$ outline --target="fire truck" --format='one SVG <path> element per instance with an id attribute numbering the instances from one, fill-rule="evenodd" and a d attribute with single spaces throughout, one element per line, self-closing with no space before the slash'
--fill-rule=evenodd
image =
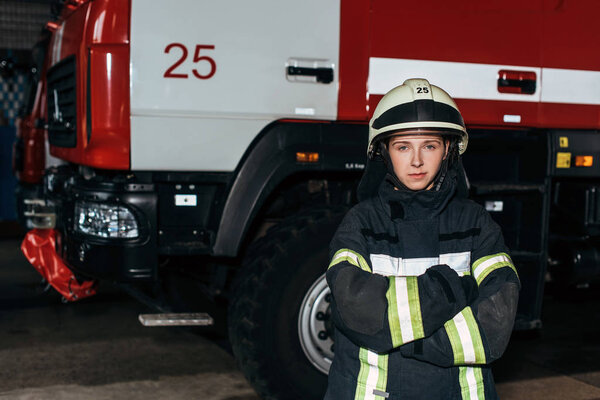
<path id="1" fill-rule="evenodd" d="M 243 372 L 263 398 L 321 398 L 334 351 L 328 289 L 324 276 L 328 263 L 328 243 L 345 212 L 356 202 L 356 187 L 365 165 L 369 117 L 382 95 L 406 79 L 419 76 L 445 89 L 456 101 L 469 129 L 469 145 L 463 160 L 472 199 L 482 204 L 500 225 L 523 284 L 515 329 L 539 329 L 543 290 L 547 279 L 582 286 L 597 278 L 600 266 L 600 138 L 600 57 L 594 46 L 600 39 L 594 20 L 600 8 L 593 0 L 488 1 L 484 2 L 307 0 L 302 2 L 225 0 L 216 2 L 139 0 L 67 0 L 49 43 L 45 102 L 50 153 L 65 163 L 45 171 L 43 204 L 34 204 L 28 209 L 52 245 L 37 262 L 40 272 L 57 262 L 71 272 L 70 282 L 113 281 L 160 311 L 198 311 L 183 288 L 228 305 L 228 330 L 233 352 Z M 211 323 L 208 315 L 188 314 L 165 323 Z M 144 319 L 145 323 L 162 323 L 175 313 Z"/>

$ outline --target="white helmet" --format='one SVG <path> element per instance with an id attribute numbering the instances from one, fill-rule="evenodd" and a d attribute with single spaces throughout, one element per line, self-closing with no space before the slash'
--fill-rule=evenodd
<path id="1" fill-rule="evenodd" d="M 438 133 L 444 136 L 457 136 L 458 153 L 462 155 L 466 149 L 468 141 L 468 136 L 463 119 L 453 99 L 443 89 L 431 84 L 425 79 L 408 79 L 403 84 L 392 89 L 379 101 L 369 125 L 369 137 L 368 152 L 369 158 L 373 158 L 377 150 L 376 143 L 385 138 L 405 132 L 412 135 L 421 133 L 425 134 Z"/>

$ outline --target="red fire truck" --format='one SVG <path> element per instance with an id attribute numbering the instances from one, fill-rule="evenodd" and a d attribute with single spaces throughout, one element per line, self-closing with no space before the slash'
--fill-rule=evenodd
<path id="1" fill-rule="evenodd" d="M 51 154 L 66 164 L 45 171 L 45 212 L 55 212 L 52 256 L 71 270 L 78 281 L 97 279 L 118 282 L 141 299 L 163 311 L 178 308 L 169 300 L 182 295 L 187 284 L 211 299 L 228 301 L 229 340 L 242 370 L 260 394 L 270 398 L 321 398 L 334 351 L 329 313 L 330 294 L 324 279 L 328 242 L 345 211 L 355 202 L 355 189 L 365 164 L 369 116 L 383 94 L 409 77 L 422 77 L 448 91 L 456 100 L 469 128 L 469 146 L 463 160 L 473 199 L 483 204 L 501 226 L 523 284 L 515 329 L 539 328 L 543 288 L 546 277 L 583 285 L 598 276 L 600 228 L 600 139 L 600 57 L 594 46 L 600 39 L 594 20 L 600 8 L 593 0 L 488 1 L 484 2 L 307 0 L 299 3 L 273 0 L 201 2 L 182 0 L 166 3 L 156 0 L 68 0 L 48 47 L 47 96 L 47 131 Z"/>

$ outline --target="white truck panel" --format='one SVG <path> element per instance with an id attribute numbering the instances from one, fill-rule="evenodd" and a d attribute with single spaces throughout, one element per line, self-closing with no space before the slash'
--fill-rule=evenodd
<path id="1" fill-rule="evenodd" d="M 200 170 L 230 171 L 234 169 L 248 145 L 260 130 L 271 121 L 282 118 L 325 119 L 334 120 L 337 115 L 339 38 L 340 26 L 340 0 L 306 0 L 302 2 L 263 0 L 250 2 L 241 0 L 225 0 L 210 2 L 191 0 L 166 1 L 162 0 L 132 0 L 131 35 L 131 169 Z M 332 65 L 335 79 L 329 84 L 308 82 L 304 79 L 290 80 L 286 79 L 286 65 L 299 59 L 301 65 Z M 204 59 L 193 63 L 197 45 L 215 47 L 199 49 L 198 57 L 211 57 L 217 68 L 210 79 L 198 79 L 192 70 L 205 77 L 212 71 L 210 60 Z M 163 76 L 179 60 L 183 61 L 170 72 L 183 77 L 169 78 Z M 223 157 L 223 146 L 229 149 L 227 157 Z M 188 51 L 187 57 L 182 60 L 184 48 Z M 165 48 L 176 42 L 167 54 Z"/>
<path id="2" fill-rule="evenodd" d="M 542 69 L 538 67 L 533 67 L 454 62 L 384 58 L 371 57 L 368 84 L 370 94 L 384 94 L 396 86 L 400 85 L 407 79 L 413 77 L 423 78 L 444 89 L 454 98 L 511 101 L 540 102 L 540 85 L 536 85 L 536 92 L 530 95 L 500 93 L 497 88 L 498 72 L 503 69 L 535 72 L 539 83 Z"/>
<path id="3" fill-rule="evenodd" d="M 243 154 L 248 148 L 256 133 L 270 122 L 266 120 L 234 119 L 185 117 L 164 117 L 139 116 L 131 118 L 131 149 L 132 169 L 139 170 L 205 171 L 233 171 Z"/>

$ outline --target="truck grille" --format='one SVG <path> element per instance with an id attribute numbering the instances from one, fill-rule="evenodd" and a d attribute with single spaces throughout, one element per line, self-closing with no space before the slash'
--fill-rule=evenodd
<path id="1" fill-rule="evenodd" d="M 62 147 L 76 147 L 77 142 L 76 109 L 76 71 L 75 56 L 70 56 L 52 67 L 48 70 L 47 75 L 48 138 L 51 145 Z"/>

